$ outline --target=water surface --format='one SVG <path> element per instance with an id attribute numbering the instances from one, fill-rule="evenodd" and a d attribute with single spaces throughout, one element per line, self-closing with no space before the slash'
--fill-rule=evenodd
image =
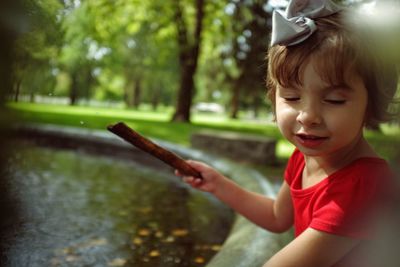
<path id="1" fill-rule="evenodd" d="M 228 234 L 233 218 L 232 211 L 212 197 L 207 194 L 191 190 L 169 172 L 157 172 L 150 168 L 127 161 L 66 150 L 57 150 L 33 146 L 27 146 L 14 153 L 8 165 L 12 175 L 11 188 L 23 214 L 21 228 L 9 245 L 8 266 L 135 266 L 139 267 L 176 266 L 204 266 L 207 262 L 218 250 Z"/>

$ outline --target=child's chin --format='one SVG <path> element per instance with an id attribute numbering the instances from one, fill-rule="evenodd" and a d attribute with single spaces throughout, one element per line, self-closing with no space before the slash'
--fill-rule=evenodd
<path id="1" fill-rule="evenodd" d="M 326 151 L 319 149 L 304 147 L 300 146 L 296 146 L 300 151 L 303 155 L 308 156 L 317 157 L 326 155 Z"/>

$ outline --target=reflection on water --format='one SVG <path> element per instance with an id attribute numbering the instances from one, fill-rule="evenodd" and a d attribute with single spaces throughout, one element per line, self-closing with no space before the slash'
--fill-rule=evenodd
<path id="1" fill-rule="evenodd" d="M 190 190 L 171 174 L 159 173 L 133 163 L 104 157 L 90 156 L 83 153 L 34 147 L 27 147 L 15 153 L 9 164 L 12 175 L 12 188 L 18 199 L 24 216 L 21 230 L 11 243 L 8 255 L 10 266 L 134 266 L 142 267 L 151 266 L 203 266 L 218 250 L 229 232 L 233 217 L 232 212 L 220 203 L 206 194 Z"/>

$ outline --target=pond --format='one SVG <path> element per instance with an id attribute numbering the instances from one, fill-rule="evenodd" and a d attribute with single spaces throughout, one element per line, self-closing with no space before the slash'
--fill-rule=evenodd
<path id="1" fill-rule="evenodd" d="M 204 266 L 217 253 L 228 234 L 234 218 L 233 212 L 210 195 L 190 189 L 170 173 L 155 170 L 128 160 L 89 154 L 84 152 L 36 146 L 24 143 L 22 148 L 14 151 L 7 168 L 11 173 L 10 188 L 16 199 L 22 215 L 22 223 L 18 232 L 8 245 L 7 257 L 9 266 L 135 266 L 140 267 L 153 266 Z"/>

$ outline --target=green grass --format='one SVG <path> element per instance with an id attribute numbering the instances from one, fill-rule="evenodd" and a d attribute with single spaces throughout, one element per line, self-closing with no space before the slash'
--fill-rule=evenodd
<path id="1" fill-rule="evenodd" d="M 190 138 L 191 134 L 197 131 L 208 129 L 208 130 L 231 131 L 264 136 L 269 136 L 281 140 L 278 129 L 273 124 L 261 123 L 237 120 L 232 120 L 223 116 L 216 116 L 199 114 L 193 116 L 193 123 L 184 123 L 170 122 L 172 111 L 168 109 L 160 111 L 140 111 L 134 110 L 68 106 L 63 106 L 43 104 L 17 103 L 9 103 L 7 106 L 14 112 L 20 121 L 25 122 L 31 122 L 57 124 L 94 129 L 105 129 L 107 125 L 122 121 L 126 123 L 145 136 L 166 140 L 187 146 L 190 145 Z"/>
<path id="2" fill-rule="evenodd" d="M 229 131 L 270 137 L 277 140 L 277 156 L 280 162 L 284 163 L 290 155 L 293 149 L 292 145 L 282 138 L 276 126 L 271 123 L 247 120 L 232 120 L 223 115 L 197 114 L 193 114 L 192 123 L 178 123 L 169 121 L 172 114 L 172 108 L 163 108 L 157 111 L 152 111 L 148 109 L 139 110 L 74 106 L 22 103 L 9 103 L 6 107 L 17 116 L 17 120 L 23 122 L 29 122 L 55 124 L 95 129 L 106 129 L 107 125 L 122 121 L 126 123 L 137 131 L 145 136 L 164 140 L 180 144 L 186 146 L 190 146 L 190 137 L 195 131 L 206 130 Z M 400 130 L 399 126 L 384 125 L 381 132 L 376 132 L 366 131 L 366 136 L 368 140 L 381 156 L 389 160 L 393 160 L 398 156 L 400 145 Z M 268 170 L 281 175 L 283 171 L 282 166 L 277 166 L 278 169 Z M 266 167 L 256 166 L 264 171 Z"/>

